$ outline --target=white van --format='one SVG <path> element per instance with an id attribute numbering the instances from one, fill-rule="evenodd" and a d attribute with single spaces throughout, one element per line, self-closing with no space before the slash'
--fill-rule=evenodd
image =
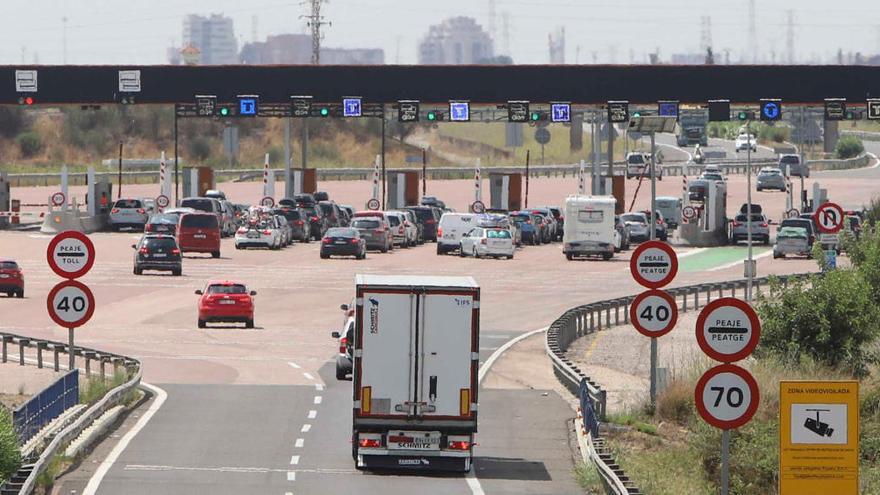
<path id="1" fill-rule="evenodd" d="M 441 218 L 438 226 L 437 239 L 437 254 L 439 255 L 454 251 L 459 249 L 461 238 L 473 228 L 477 226 L 477 215 L 469 213 L 444 213 Z"/>
<path id="2" fill-rule="evenodd" d="M 572 195 L 565 200 L 565 219 L 563 241 L 563 252 L 569 261 L 576 256 L 600 256 L 605 260 L 611 259 L 614 253 L 615 210 L 616 200 L 610 196 L 592 196 Z"/>

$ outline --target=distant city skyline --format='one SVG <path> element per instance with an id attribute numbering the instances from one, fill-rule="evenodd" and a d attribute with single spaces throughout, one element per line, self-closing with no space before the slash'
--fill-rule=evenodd
<path id="1" fill-rule="evenodd" d="M 168 46 L 182 46 L 181 25 L 186 14 L 231 16 L 239 47 L 250 41 L 265 41 L 268 35 L 308 33 L 304 18 L 309 6 L 298 1 L 251 0 L 245 5 L 239 0 L 154 0 L 134 3 L 117 0 L 6 0 L 0 4 L 0 64 L 34 63 L 59 64 L 66 58 L 69 64 L 166 64 Z M 692 54 L 701 52 L 701 17 L 710 16 L 716 62 L 726 53 L 735 64 L 747 54 L 748 0 L 709 0 L 694 7 L 692 0 L 667 0 L 662 4 L 640 0 L 618 2 L 586 0 L 495 0 L 495 53 L 502 52 L 502 16 L 509 16 L 509 51 L 515 63 L 545 63 L 549 62 L 548 35 L 564 26 L 566 63 L 647 63 L 649 54 L 659 49 L 659 60 L 668 63 L 674 54 Z M 824 0 L 756 0 L 756 38 L 760 62 L 785 61 L 788 9 L 794 12 L 794 53 L 797 62 L 833 63 L 839 50 L 866 55 L 880 54 L 880 4 L 871 0 L 836 1 L 832 10 Z M 353 1 L 333 0 L 322 6 L 322 13 L 333 25 L 323 27 L 325 46 L 345 48 L 382 48 L 386 63 L 412 64 L 418 61 L 418 44 L 432 26 L 454 16 L 472 16 L 483 29 L 490 32 L 489 1 L 446 0 L 441 4 L 424 0 L 365 0 Z"/>

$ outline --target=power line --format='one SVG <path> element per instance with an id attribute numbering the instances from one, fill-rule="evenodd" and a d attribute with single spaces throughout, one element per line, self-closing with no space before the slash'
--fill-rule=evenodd
<path id="1" fill-rule="evenodd" d="M 323 0 L 310 0 L 310 14 L 299 18 L 308 18 L 307 25 L 311 29 L 312 43 L 312 52 L 311 63 L 315 65 L 320 64 L 320 46 L 322 38 L 320 29 L 322 25 L 332 25 L 332 23 L 324 21 L 320 11 Z"/>

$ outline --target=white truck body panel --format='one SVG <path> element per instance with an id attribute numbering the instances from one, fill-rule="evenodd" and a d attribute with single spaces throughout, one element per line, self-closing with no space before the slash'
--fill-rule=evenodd
<path id="1" fill-rule="evenodd" d="M 438 236 L 437 242 L 445 247 L 452 249 L 458 249 L 462 236 L 477 226 L 477 215 L 468 213 L 444 213 L 439 221 L 438 228 L 442 230 L 442 236 Z"/>
<path id="2" fill-rule="evenodd" d="M 610 196 L 594 196 L 572 195 L 565 200 L 565 220 L 563 238 L 563 252 L 567 254 L 580 255 L 600 255 L 614 252 L 614 221 L 616 200 Z"/>

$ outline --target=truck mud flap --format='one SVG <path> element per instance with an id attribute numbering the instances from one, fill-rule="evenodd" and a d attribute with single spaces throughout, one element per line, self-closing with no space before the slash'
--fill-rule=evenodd
<path id="1" fill-rule="evenodd" d="M 359 469 L 406 470 L 464 472 L 470 471 L 471 459 L 466 457 L 446 457 L 424 456 L 415 455 L 409 456 L 375 455 L 360 455 Z"/>

